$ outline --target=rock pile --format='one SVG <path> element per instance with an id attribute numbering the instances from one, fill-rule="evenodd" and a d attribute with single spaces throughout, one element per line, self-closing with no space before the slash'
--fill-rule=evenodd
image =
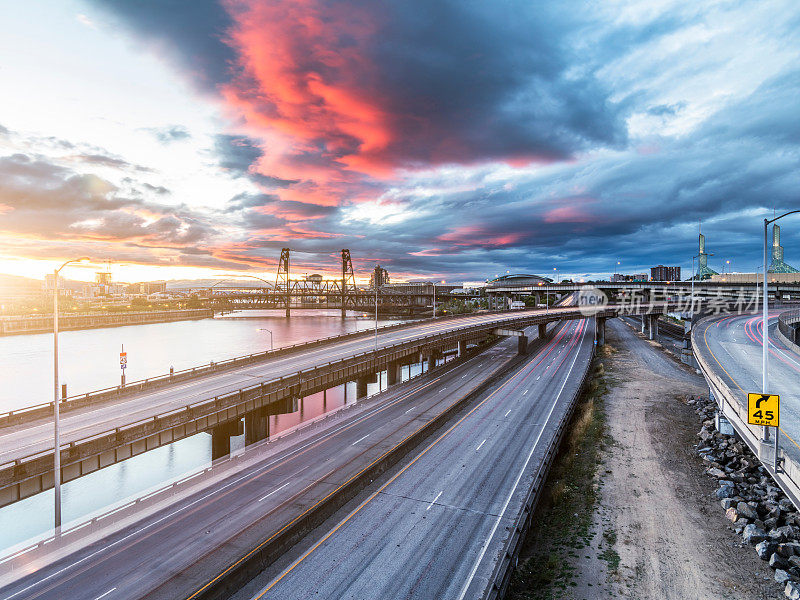
<path id="1" fill-rule="evenodd" d="M 785 585 L 784 593 L 787 597 L 800 600 L 800 518 L 800 514 L 745 443 L 735 436 L 724 435 L 715 430 L 716 403 L 705 398 L 697 398 L 689 400 L 703 420 L 696 451 L 706 464 L 706 472 L 717 480 L 718 486 L 715 494 L 736 532 L 742 536 L 743 543 L 753 546 L 761 559 L 768 562 L 775 571 L 774 578 L 780 584 Z"/>

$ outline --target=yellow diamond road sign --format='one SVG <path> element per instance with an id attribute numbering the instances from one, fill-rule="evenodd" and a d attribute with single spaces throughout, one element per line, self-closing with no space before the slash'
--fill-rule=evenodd
<path id="1" fill-rule="evenodd" d="M 779 411 L 780 399 L 779 395 L 775 395 L 755 393 L 748 393 L 748 423 L 753 425 L 770 426 L 779 427 Z"/>

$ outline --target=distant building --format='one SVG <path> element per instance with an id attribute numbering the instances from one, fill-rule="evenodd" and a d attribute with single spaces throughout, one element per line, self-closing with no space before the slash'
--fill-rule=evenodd
<path id="1" fill-rule="evenodd" d="M 378 287 L 386 285 L 390 283 L 390 277 L 388 272 L 379 265 L 376 265 L 371 275 L 370 280 L 370 287 L 373 288 L 377 285 Z"/>
<path id="2" fill-rule="evenodd" d="M 651 268 L 651 281 L 681 281 L 681 266 L 669 266 L 660 265 Z"/>
<path id="3" fill-rule="evenodd" d="M 509 285 L 542 285 L 553 282 L 552 279 L 532 274 L 527 274 L 519 273 L 517 274 L 507 274 L 487 281 L 487 289 L 502 287 Z"/>
<path id="4" fill-rule="evenodd" d="M 131 295 L 143 295 L 147 296 L 153 294 L 162 293 L 166 293 L 166 281 L 153 281 L 151 282 L 140 282 L 129 284 L 127 286 L 127 293 Z"/>

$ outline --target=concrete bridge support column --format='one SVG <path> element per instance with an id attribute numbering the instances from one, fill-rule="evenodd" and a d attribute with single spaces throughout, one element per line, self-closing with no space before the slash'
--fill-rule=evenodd
<path id="1" fill-rule="evenodd" d="M 598 345 L 605 345 L 605 329 L 606 319 L 601 317 L 596 319 L 596 339 Z"/>
<path id="2" fill-rule="evenodd" d="M 367 392 L 368 376 L 361 376 L 356 381 L 356 398 L 359 399 L 363 398 L 367 396 Z"/>
<path id="3" fill-rule="evenodd" d="M 459 341 L 458 344 L 458 356 L 462 358 L 465 354 L 467 350 L 467 342 L 465 341 Z"/>
<path id="4" fill-rule="evenodd" d="M 658 315 L 648 315 L 649 328 L 649 332 L 648 336 L 650 340 L 654 340 L 656 335 L 658 334 Z"/>
<path id="5" fill-rule="evenodd" d="M 641 332 L 643 335 L 646 331 L 646 323 L 647 317 L 644 315 L 642 315 L 641 318 Z"/>
<path id="6" fill-rule="evenodd" d="M 517 336 L 518 342 L 518 354 L 523 355 L 527 354 L 528 337 L 524 335 Z"/>
<path id="7" fill-rule="evenodd" d="M 546 330 L 548 325 L 543 323 L 538 325 L 538 338 L 541 339 L 545 339 L 547 334 Z"/>
<path id="8" fill-rule="evenodd" d="M 269 435 L 269 410 L 265 407 L 261 407 L 245 414 L 244 430 L 245 438 L 245 445 L 249 445 L 267 439 Z"/>
<path id="9" fill-rule="evenodd" d="M 239 420 L 222 423 L 216 426 L 211 430 L 212 442 L 212 461 L 221 458 L 230 454 L 231 449 L 229 437 L 242 434 L 242 422 Z"/>
<path id="10" fill-rule="evenodd" d="M 396 384 L 402 381 L 402 365 L 401 361 L 397 360 L 389 363 L 387 367 L 387 385 L 391 386 Z"/>

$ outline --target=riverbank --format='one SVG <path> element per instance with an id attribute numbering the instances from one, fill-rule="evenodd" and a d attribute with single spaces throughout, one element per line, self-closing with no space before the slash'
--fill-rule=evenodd
<path id="1" fill-rule="evenodd" d="M 63 314 L 59 315 L 59 330 L 76 330 L 169 322 L 210 318 L 214 316 L 214 311 L 210 309 L 179 309 L 181 310 L 147 311 L 108 313 L 95 313 Z M 0 336 L 44 333 L 53 332 L 53 315 L 27 315 L 0 317 Z"/>

